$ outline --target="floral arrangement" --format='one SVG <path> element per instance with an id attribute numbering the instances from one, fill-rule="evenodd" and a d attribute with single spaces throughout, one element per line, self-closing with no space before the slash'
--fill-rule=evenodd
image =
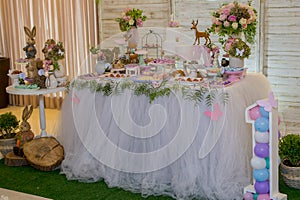
<path id="1" fill-rule="evenodd" d="M 226 35 L 228 37 L 230 37 L 233 35 L 239 35 L 243 33 L 247 42 L 254 43 L 254 39 L 256 34 L 257 16 L 257 12 L 251 5 L 251 1 L 248 1 L 248 4 L 241 4 L 236 1 L 232 2 L 234 3 L 225 4 L 220 8 L 212 14 L 212 26 L 207 30 L 211 33 L 214 33 L 220 35 L 219 41 L 224 45 Z"/>
<path id="2" fill-rule="evenodd" d="M 181 24 L 177 21 L 174 21 L 172 20 L 168 22 L 168 26 L 171 27 L 179 27 L 180 25 Z"/>
<path id="3" fill-rule="evenodd" d="M 122 32 L 130 30 L 133 27 L 138 28 L 136 27 L 141 27 L 143 26 L 143 22 L 148 18 L 144 15 L 143 14 L 143 10 L 132 8 L 134 9 L 126 8 L 122 13 L 120 18 L 116 18 L 115 21 L 119 23 L 120 29 Z"/>
<path id="4" fill-rule="evenodd" d="M 220 49 L 219 48 L 216 44 L 212 43 L 210 43 L 207 45 L 205 46 L 208 48 L 209 54 L 211 51 L 213 55 L 217 53 L 220 53 Z"/>
<path id="5" fill-rule="evenodd" d="M 239 38 L 235 38 L 237 39 L 229 39 L 226 44 L 230 44 L 225 46 L 229 47 L 228 48 L 229 55 L 234 56 L 232 57 L 243 58 L 248 58 L 250 56 L 251 52 L 251 50 L 249 46 L 243 41 Z"/>
<path id="6" fill-rule="evenodd" d="M 64 56 L 65 50 L 63 46 L 63 43 L 59 41 L 57 43 L 56 41 L 52 39 L 48 39 L 45 43 L 45 45 L 41 52 L 43 52 L 45 57 L 44 66 L 45 71 L 50 71 L 59 70 L 60 67 L 59 66 L 58 60 L 64 59 Z M 53 68 L 50 67 L 53 66 Z"/>
<path id="7" fill-rule="evenodd" d="M 114 55 L 110 55 L 111 53 L 110 51 L 106 49 L 102 50 L 98 49 L 100 48 L 94 47 L 92 46 L 90 49 L 91 54 L 95 55 L 96 57 L 97 55 L 97 61 L 99 61 L 112 62 L 113 58 L 112 56 Z M 108 53 L 109 51 L 110 53 Z"/>

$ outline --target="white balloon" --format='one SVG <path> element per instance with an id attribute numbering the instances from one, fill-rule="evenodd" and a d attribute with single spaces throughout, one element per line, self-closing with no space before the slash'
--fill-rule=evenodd
<path id="1" fill-rule="evenodd" d="M 267 132 L 262 132 L 256 131 L 254 135 L 255 139 L 256 142 L 259 143 L 269 143 L 269 133 Z"/>
<path id="2" fill-rule="evenodd" d="M 257 169 L 262 169 L 266 168 L 266 160 L 264 158 L 260 158 L 256 156 L 254 156 L 251 160 L 251 164 L 252 168 Z"/>

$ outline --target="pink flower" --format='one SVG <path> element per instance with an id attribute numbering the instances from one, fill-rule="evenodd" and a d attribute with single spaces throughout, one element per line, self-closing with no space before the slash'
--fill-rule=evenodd
<path id="1" fill-rule="evenodd" d="M 220 20 L 223 21 L 227 18 L 227 15 L 222 14 L 220 17 Z"/>
<path id="2" fill-rule="evenodd" d="M 233 21 L 232 22 L 237 20 L 237 17 L 234 15 L 230 15 L 228 18 L 229 21 Z"/>
<path id="3" fill-rule="evenodd" d="M 247 24 L 243 24 L 242 27 L 244 29 L 248 28 L 247 27 Z"/>
<path id="4" fill-rule="evenodd" d="M 129 16 L 125 16 L 122 18 L 126 21 L 128 21 L 132 18 Z"/>
<path id="5" fill-rule="evenodd" d="M 220 30 L 220 26 L 218 26 L 215 28 L 215 32 L 218 33 Z"/>
<path id="6" fill-rule="evenodd" d="M 227 8 L 223 10 L 223 14 L 227 16 L 230 14 L 230 10 L 231 9 Z"/>
<path id="7" fill-rule="evenodd" d="M 229 50 L 231 46 L 235 40 L 235 38 L 229 38 L 226 42 L 225 46 L 225 50 L 228 51 L 229 51 Z"/>
<path id="8" fill-rule="evenodd" d="M 225 21 L 224 24 L 225 27 L 229 27 L 230 25 L 231 24 L 227 21 Z"/>
<path id="9" fill-rule="evenodd" d="M 230 10 L 235 7 L 234 3 L 229 3 L 227 6 L 228 9 Z"/>
<path id="10" fill-rule="evenodd" d="M 223 23 L 219 20 L 217 20 L 216 25 L 221 25 Z"/>
<path id="11" fill-rule="evenodd" d="M 129 8 L 127 8 L 122 11 L 125 13 L 127 13 L 132 10 Z"/>
<path id="12" fill-rule="evenodd" d="M 141 18 L 138 18 L 136 23 L 138 27 L 142 27 L 143 26 L 143 22 Z"/>
<path id="13" fill-rule="evenodd" d="M 217 18 L 213 16 L 212 19 L 212 24 L 216 24 L 217 19 L 215 19 Z"/>

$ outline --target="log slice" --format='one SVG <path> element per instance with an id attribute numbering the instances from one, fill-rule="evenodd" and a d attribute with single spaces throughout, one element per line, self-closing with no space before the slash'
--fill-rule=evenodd
<path id="1" fill-rule="evenodd" d="M 23 166 L 28 165 L 28 163 L 26 159 L 26 158 L 15 155 L 13 151 L 10 152 L 5 155 L 5 159 L 4 164 L 8 166 Z"/>
<path id="2" fill-rule="evenodd" d="M 40 137 L 42 138 L 37 138 L 32 140 L 32 141 L 25 143 L 23 148 L 24 154 L 27 160 L 30 164 L 33 167 L 42 171 L 51 171 L 60 165 L 64 158 L 64 150 L 62 145 L 53 137 Z"/>

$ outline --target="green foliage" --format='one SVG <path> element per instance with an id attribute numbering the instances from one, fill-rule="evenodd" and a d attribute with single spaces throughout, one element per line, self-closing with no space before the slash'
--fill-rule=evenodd
<path id="1" fill-rule="evenodd" d="M 19 122 L 17 119 L 17 117 L 10 112 L 6 112 L 8 113 L 1 114 L 0 117 L 0 137 L 6 139 L 15 137 L 14 136 L 14 134 L 17 128 L 18 128 Z"/>
<path id="2" fill-rule="evenodd" d="M 240 58 L 247 58 L 249 57 L 251 53 L 251 49 L 250 48 L 245 42 L 238 38 L 236 38 L 232 44 L 229 50 L 229 54 L 232 56 Z M 237 49 L 244 52 L 241 54 L 243 55 L 237 54 Z"/>
<path id="3" fill-rule="evenodd" d="M 152 84 L 146 83 L 136 83 L 129 80 L 115 81 L 98 82 L 94 80 L 88 81 L 78 79 L 73 81 L 68 88 L 69 93 L 71 88 L 80 89 L 89 88 L 91 92 L 99 92 L 103 93 L 103 95 L 107 96 L 114 95 L 118 95 L 124 92 L 124 90 L 128 89 L 133 91 L 134 95 L 139 96 L 144 95 L 149 98 L 149 102 L 152 103 L 156 98 L 164 96 L 170 96 L 171 91 L 177 92 L 181 91 L 182 95 L 185 99 L 193 101 L 197 104 L 202 103 L 200 102 L 205 102 L 207 106 L 211 106 L 217 99 L 225 103 L 228 101 L 228 94 L 223 91 L 215 89 L 210 89 L 206 87 L 200 87 L 200 89 L 192 89 L 186 86 L 182 86 L 178 84 L 175 84 L 171 86 L 166 86 L 167 81 L 162 81 L 158 87 L 154 87 Z"/>
<path id="4" fill-rule="evenodd" d="M 288 160 L 293 167 L 298 166 L 296 167 L 300 167 L 300 135 L 293 134 L 289 134 L 280 139 L 279 144 L 279 154 L 282 160 L 286 159 L 287 160 Z"/>
<path id="5" fill-rule="evenodd" d="M 165 82 L 161 82 L 163 83 L 158 87 L 156 88 L 149 84 L 148 83 L 136 84 L 134 88 L 134 94 L 138 96 L 143 95 L 149 97 L 149 102 L 151 103 L 157 98 L 163 96 L 169 96 L 171 92 L 170 88 L 165 87 L 161 87 L 165 84 Z"/>

